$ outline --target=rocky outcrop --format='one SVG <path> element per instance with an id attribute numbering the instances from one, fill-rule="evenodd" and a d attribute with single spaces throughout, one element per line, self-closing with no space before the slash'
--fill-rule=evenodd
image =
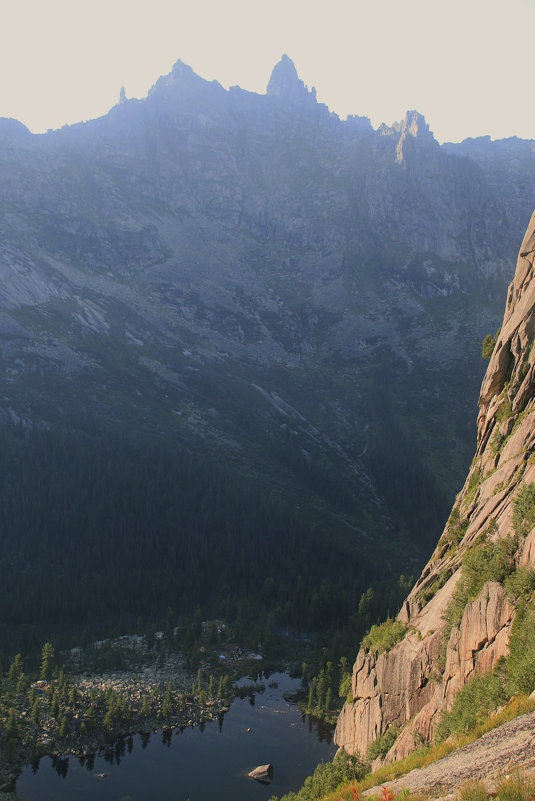
<path id="1" fill-rule="evenodd" d="M 370 744 L 394 725 L 403 729 L 386 757 L 389 761 L 402 758 L 419 744 L 432 738 L 440 713 L 451 708 L 457 693 L 475 673 L 490 671 L 508 651 L 508 643 L 515 614 L 515 603 L 507 596 L 504 586 L 495 580 L 486 582 L 475 598 L 468 600 L 459 622 L 451 626 L 446 615 L 461 577 L 463 560 L 467 553 L 484 541 L 493 544 L 510 536 L 517 565 L 535 565 L 535 529 L 516 536 L 514 524 L 515 502 L 521 487 L 535 483 L 535 372 L 535 294 L 534 269 L 535 245 L 535 212 L 521 246 L 514 279 L 509 288 L 504 319 L 480 393 L 476 454 L 465 483 L 434 553 L 402 607 L 397 619 L 407 625 L 407 634 L 392 650 L 379 654 L 361 649 L 353 669 L 352 702 L 345 705 L 338 722 L 334 740 L 349 751 L 365 754 Z"/>
<path id="2" fill-rule="evenodd" d="M 299 79 L 297 71 L 293 62 L 285 53 L 273 70 L 267 88 L 267 95 L 280 98 L 291 102 L 298 105 L 311 101 L 315 103 L 316 99 L 316 92 L 314 87 L 310 92 L 301 79 Z"/>

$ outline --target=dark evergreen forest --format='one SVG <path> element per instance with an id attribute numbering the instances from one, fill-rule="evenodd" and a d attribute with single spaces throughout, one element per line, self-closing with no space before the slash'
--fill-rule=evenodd
<path id="1" fill-rule="evenodd" d="M 388 594 L 388 568 L 367 548 L 357 547 L 351 538 L 320 526 L 312 516 L 273 492 L 194 453 L 183 451 L 170 443 L 148 444 L 98 430 L 87 432 L 24 429 L 11 426 L 0 429 L 0 528 L 2 536 L 0 595 L 0 635 L 5 658 L 19 650 L 25 654 L 37 653 L 45 639 L 61 644 L 89 642 L 91 638 L 143 629 L 165 619 L 171 609 L 175 618 L 190 615 L 200 607 L 202 614 L 234 619 L 244 631 L 255 621 L 259 637 L 287 626 L 298 633 L 343 629 L 361 604 L 358 632 L 384 613 L 395 612 L 401 596 L 394 580 Z M 382 592 L 365 595 L 368 588 L 386 577 Z"/>

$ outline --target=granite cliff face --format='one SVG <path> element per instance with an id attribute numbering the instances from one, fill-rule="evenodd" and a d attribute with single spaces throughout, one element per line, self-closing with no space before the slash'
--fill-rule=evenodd
<path id="1" fill-rule="evenodd" d="M 515 566 L 535 565 L 535 531 L 532 520 L 521 520 L 520 497 L 535 480 L 535 353 L 533 349 L 535 334 L 535 216 L 534 212 L 520 249 L 514 280 L 509 287 L 505 315 L 481 389 L 479 405 L 477 446 L 473 463 L 437 547 L 398 615 L 398 621 L 406 626 L 405 636 L 391 650 L 380 653 L 361 649 L 354 664 L 352 692 L 354 700 L 344 706 L 335 735 L 337 743 L 352 752 L 366 753 L 368 746 L 393 725 L 404 728 L 385 758 L 390 761 L 403 757 L 418 744 L 431 740 L 441 712 L 451 708 L 457 692 L 477 673 L 490 671 L 508 651 L 508 643 L 517 607 L 500 581 L 486 581 L 475 598 L 469 599 L 457 621 L 451 622 L 451 604 L 468 555 L 483 542 L 499 547 L 499 543 L 510 543 Z"/>
<path id="2" fill-rule="evenodd" d="M 501 295 L 510 279 L 511 260 L 535 200 L 534 142 L 480 143 L 476 149 L 439 146 L 421 114 L 410 110 L 402 122 L 374 130 L 366 118 L 338 119 L 307 89 L 287 56 L 273 70 L 265 96 L 203 80 L 179 60 L 142 100 L 124 98 L 102 118 L 35 137 L 14 120 L 0 120 L 0 357 L 5 379 L 0 401 L 0 418 L 28 425 L 77 426 L 89 419 L 172 439 L 250 475 L 290 498 L 293 508 L 305 505 L 361 547 L 372 539 L 401 542 L 409 573 L 431 546 L 471 455 L 471 399 L 475 400 L 482 373 L 479 345 L 484 334 L 498 325 Z M 426 487 L 428 506 L 419 505 L 415 486 Z M 462 378 L 467 396 L 455 391 Z"/>

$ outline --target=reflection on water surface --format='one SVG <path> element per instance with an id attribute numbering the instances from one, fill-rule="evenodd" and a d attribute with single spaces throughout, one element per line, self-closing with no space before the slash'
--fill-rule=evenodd
<path id="1" fill-rule="evenodd" d="M 227 714 L 212 722 L 183 730 L 168 730 L 132 736 L 116 742 L 103 753 L 82 758 L 44 758 L 25 768 L 17 783 L 17 793 L 22 801 L 149 801 L 267 801 L 271 796 L 297 789 L 319 762 L 331 760 L 337 748 L 332 743 L 332 728 L 302 715 L 298 708 L 284 700 L 283 693 L 298 687 L 300 682 L 284 674 L 274 674 L 264 681 L 270 684 L 263 692 L 247 699 L 236 699 Z M 248 778 L 246 774 L 255 767 L 270 762 L 274 767 L 274 779 L 272 785 L 263 785 Z"/>

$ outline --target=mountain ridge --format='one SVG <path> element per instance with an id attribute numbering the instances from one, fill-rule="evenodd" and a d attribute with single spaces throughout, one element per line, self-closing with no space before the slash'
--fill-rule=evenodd
<path id="1" fill-rule="evenodd" d="M 306 104 L 271 95 L 257 95 L 206 81 L 178 61 L 169 75 L 159 79 L 145 99 L 121 102 L 102 118 L 41 135 L 31 135 L 14 122 L 0 123 L 10 133 L 0 154 L 0 355 L 6 381 L 0 401 L 0 419 L 51 430 L 109 428 L 126 437 L 157 437 L 205 457 L 282 495 L 291 508 L 305 507 L 352 551 L 380 542 L 385 566 L 390 564 L 389 548 L 406 556 L 402 569 L 411 573 L 430 550 L 471 455 L 471 409 L 482 374 L 478 343 L 499 322 L 498 299 L 508 280 L 513 250 L 535 201 L 533 143 L 517 143 L 484 162 L 449 153 L 433 139 L 422 117 L 412 112 L 400 125 L 375 131 L 362 119 L 342 121 L 308 94 Z M 304 98 L 299 77 L 291 71 L 294 86 Z M 425 509 L 417 502 L 420 491 L 429 499 Z"/>

